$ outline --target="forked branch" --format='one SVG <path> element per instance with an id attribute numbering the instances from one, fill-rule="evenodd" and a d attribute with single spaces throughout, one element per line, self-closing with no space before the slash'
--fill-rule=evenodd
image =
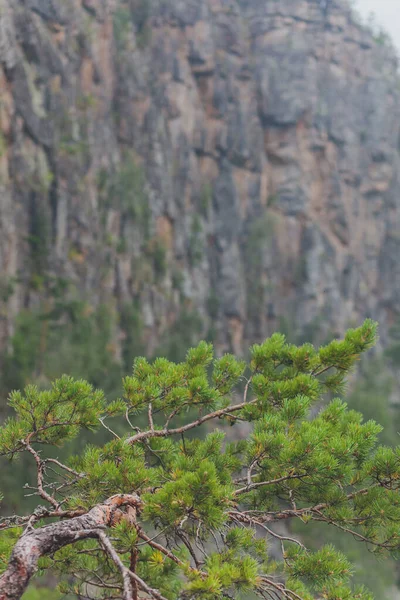
<path id="1" fill-rule="evenodd" d="M 132 507 L 137 510 L 141 505 L 141 499 L 135 494 L 128 495 L 120 494 L 112 497 L 102 504 L 96 506 L 85 514 L 71 519 L 54 523 L 35 529 L 26 530 L 14 547 L 7 569 L 0 578 L 0 600 L 18 600 L 26 589 L 31 578 L 37 570 L 39 558 L 51 554 L 66 546 L 88 538 L 98 538 L 104 544 L 104 528 L 112 526 L 118 522 L 124 514 L 123 507 Z M 161 596 L 152 596 L 161 600 Z"/>

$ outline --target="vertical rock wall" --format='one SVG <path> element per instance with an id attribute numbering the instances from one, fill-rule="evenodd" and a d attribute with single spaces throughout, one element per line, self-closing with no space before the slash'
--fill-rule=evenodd
<path id="1" fill-rule="evenodd" d="M 127 326 L 119 317 L 127 306 L 137 306 L 142 341 L 151 353 L 185 313 L 188 323 L 196 321 L 196 335 L 209 336 L 223 349 L 240 350 L 278 328 L 296 329 L 299 334 L 323 338 L 329 332 L 339 332 L 369 316 L 381 321 L 383 338 L 400 313 L 399 220 L 399 81 L 394 53 L 357 23 L 346 3 L 339 0 L 107 0 L 0 0 L 0 346 L 5 349 L 19 313 L 45 305 L 49 310 L 62 300 L 78 298 L 88 303 L 89 310 L 106 303 L 115 320 L 113 353 L 118 357 Z"/>

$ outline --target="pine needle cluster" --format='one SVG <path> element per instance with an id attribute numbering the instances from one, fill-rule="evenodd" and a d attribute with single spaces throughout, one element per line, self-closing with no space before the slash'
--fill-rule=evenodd
<path id="1" fill-rule="evenodd" d="M 298 346 L 287 343 L 284 336 L 276 333 L 262 344 L 251 347 L 249 365 L 229 354 L 215 359 L 212 345 L 204 342 L 188 351 L 185 362 L 177 364 L 160 357 L 151 363 L 144 358 L 135 359 L 132 374 L 123 380 L 124 396 L 109 404 L 101 391 L 94 390 L 88 383 L 64 376 L 44 392 L 32 386 L 11 394 L 10 403 L 16 414 L 0 428 L 0 455 L 14 461 L 23 453 L 30 453 L 36 482 L 28 487 L 38 498 L 38 507 L 32 514 L 7 516 L 0 521 L 0 599 L 17 598 L 5 589 L 15 575 L 10 566 L 25 543 L 52 535 L 52 543 L 45 542 L 31 576 L 50 571 L 59 575 L 60 591 L 95 600 L 100 598 L 134 600 L 151 597 L 157 600 L 219 600 L 256 596 L 273 599 L 372 600 L 368 590 L 351 586 L 353 568 L 345 556 L 329 545 L 312 552 L 290 532 L 293 520 L 322 522 L 367 545 L 371 552 L 381 556 L 398 556 L 400 540 L 400 448 L 381 447 L 376 440 L 382 427 L 349 409 L 342 399 L 347 377 L 362 354 L 376 343 L 377 325 L 368 319 L 360 328 L 349 330 L 344 339 L 316 349 L 310 344 Z M 91 445 L 65 463 L 58 461 L 56 449 L 86 430 L 106 427 L 111 440 L 102 446 Z M 93 519 L 73 541 L 64 533 L 66 519 L 76 530 L 86 517 Z M 244 429 L 249 433 L 232 443 L 229 426 Z M 284 531 L 276 525 L 283 522 L 287 525 Z"/>

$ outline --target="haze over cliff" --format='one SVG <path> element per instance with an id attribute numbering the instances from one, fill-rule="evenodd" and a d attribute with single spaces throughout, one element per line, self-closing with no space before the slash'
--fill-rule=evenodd
<path id="1" fill-rule="evenodd" d="M 118 360 L 132 334 L 148 354 L 174 334 L 212 338 L 221 350 L 230 348 L 237 352 L 276 329 L 295 328 L 300 335 L 322 339 L 370 316 L 380 321 L 383 340 L 400 313 L 400 235 L 399 127 L 400 89 L 394 52 L 356 22 L 348 5 L 340 0 L 25 0 L 0 0 L 0 194 L 1 348 L 13 338 L 21 311 L 46 311 L 55 324 L 73 318 L 72 303 L 80 303 L 85 317 L 106 306 L 111 329 L 107 349 Z M 42 329 L 37 344 L 47 335 Z"/>

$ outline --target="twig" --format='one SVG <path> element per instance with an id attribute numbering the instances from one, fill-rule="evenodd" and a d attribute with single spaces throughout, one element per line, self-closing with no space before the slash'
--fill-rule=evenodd
<path id="1" fill-rule="evenodd" d="M 151 538 L 147 538 L 149 537 L 145 534 L 144 533 L 145 537 L 141 538 L 145 540 L 146 541 L 137 544 L 137 546 L 139 546 L 149 544 L 162 535 L 168 530 L 168 527 L 163 530 L 155 535 Z M 139 531 L 143 533 L 141 529 L 139 527 L 138 532 L 139 537 L 141 537 Z"/>
<path id="2" fill-rule="evenodd" d="M 255 399 L 254 401 L 242 403 L 212 412 L 188 424 L 178 428 L 172 429 L 148 430 L 137 434 L 127 439 L 127 443 L 131 445 L 142 440 L 155 437 L 164 437 L 171 436 L 183 433 L 199 426 L 204 423 L 214 419 L 223 417 L 231 413 L 242 409 L 250 404 L 254 404 L 259 400 Z"/>
<path id="3" fill-rule="evenodd" d="M 152 407 L 152 403 L 150 402 L 148 406 L 148 414 L 149 426 L 151 431 L 154 431 L 154 425 Z"/>
<path id="4" fill-rule="evenodd" d="M 130 570 L 132 573 L 136 573 L 136 570 L 138 558 L 138 550 L 136 546 L 135 546 L 131 548 L 130 565 Z M 133 600 L 138 600 L 138 584 L 136 580 L 134 580 L 132 585 L 133 591 Z"/>
<path id="5" fill-rule="evenodd" d="M 51 458 L 47 458 L 42 461 L 43 463 L 44 464 L 51 463 L 55 464 L 64 470 L 78 478 L 83 478 L 87 475 L 84 473 L 79 473 L 62 463 L 56 459 Z"/>
<path id="6" fill-rule="evenodd" d="M 104 418 L 106 417 L 100 417 L 99 420 L 102 426 L 108 431 L 117 439 L 121 439 L 120 436 L 119 436 L 104 423 Z"/>
<path id="7" fill-rule="evenodd" d="M 134 600 L 134 593 L 133 588 L 132 579 L 137 582 L 137 574 L 131 579 L 132 572 L 124 565 L 120 557 L 114 548 L 111 542 L 104 532 L 98 532 L 98 537 L 104 549 L 108 554 L 120 571 L 123 580 L 124 592 L 124 600 Z"/>
<path id="8" fill-rule="evenodd" d="M 251 482 L 251 477 L 248 485 L 235 491 L 233 495 L 237 496 L 250 491 L 258 488 L 281 483 L 281 482 L 293 479 L 299 479 L 303 478 L 307 476 L 307 474 L 301 475 L 297 474 L 295 475 L 290 475 L 279 478 L 272 480 L 261 482 Z"/>
<path id="9" fill-rule="evenodd" d="M 247 398 L 249 387 L 251 383 L 253 376 L 251 376 L 247 381 L 244 391 L 243 400 L 244 404 L 245 403 L 247 402 Z"/>
<path id="10" fill-rule="evenodd" d="M 282 536 L 272 530 L 264 524 L 257 521 L 258 520 L 253 520 L 254 524 L 262 528 L 263 529 L 273 537 L 276 539 L 280 540 L 282 542 L 287 541 L 295 544 L 302 548 L 304 550 L 306 550 L 306 547 L 298 540 L 297 539 L 286 536 Z"/>
<path id="11" fill-rule="evenodd" d="M 21 442 L 25 447 L 29 453 L 31 453 L 35 460 L 37 467 L 37 477 L 38 493 L 42 498 L 48 502 L 57 510 L 59 507 L 59 503 L 51 496 L 44 490 L 43 483 L 43 472 L 44 462 L 41 460 L 39 455 L 27 441 L 21 439 Z"/>
<path id="12" fill-rule="evenodd" d="M 286 585 L 273 582 L 271 579 L 264 576 L 262 576 L 262 579 L 265 583 L 273 588 L 278 591 L 286 597 L 284 598 L 294 598 L 297 600 L 303 600 L 301 597 L 291 590 L 290 590 L 284 586 Z"/>
<path id="13" fill-rule="evenodd" d="M 142 539 L 149 545 L 154 548 L 158 550 L 177 564 L 182 567 L 186 566 L 184 562 L 166 548 L 160 544 L 154 541 L 154 538 L 150 538 L 145 534 L 141 528 L 137 528 L 138 536 Z"/>
<path id="14" fill-rule="evenodd" d="M 254 467 L 257 463 L 260 457 L 257 456 L 251 463 L 248 468 L 246 480 L 247 480 L 247 487 L 250 487 L 252 484 L 252 471 Z"/>
<path id="15" fill-rule="evenodd" d="M 129 408 L 126 409 L 125 417 L 128 423 L 132 430 L 134 430 L 138 432 L 138 433 L 140 432 L 140 428 L 133 425 L 130 420 L 129 415 Z"/>
<path id="16" fill-rule="evenodd" d="M 185 536 L 183 531 L 177 531 L 176 534 L 182 541 L 188 550 L 193 559 L 194 562 L 197 570 L 200 570 L 200 564 L 201 564 L 196 555 L 196 554 L 189 541 Z"/>

